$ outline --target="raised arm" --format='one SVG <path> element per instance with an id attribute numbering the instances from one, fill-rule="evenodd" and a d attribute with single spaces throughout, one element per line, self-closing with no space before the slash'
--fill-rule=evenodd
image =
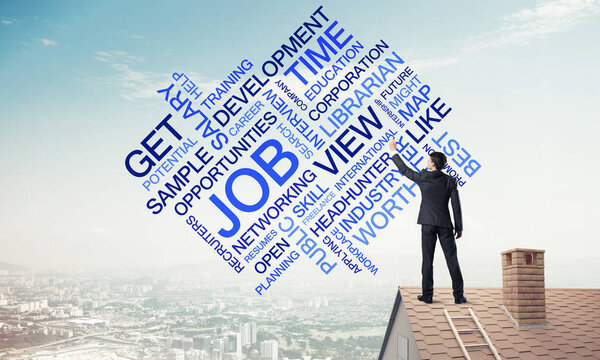
<path id="1" fill-rule="evenodd" d="M 452 208 L 453 208 L 454 222 L 455 230 L 457 233 L 457 239 L 462 235 L 463 228 L 461 207 L 459 195 L 456 183 L 456 180 L 454 180 L 455 184 L 450 196 Z"/>
<path id="2" fill-rule="evenodd" d="M 418 183 L 421 179 L 421 175 L 419 172 L 415 171 L 406 165 L 402 160 L 399 154 L 396 149 L 396 142 L 394 137 L 389 144 L 390 150 L 393 154 L 392 159 L 402 174 L 412 181 Z"/>

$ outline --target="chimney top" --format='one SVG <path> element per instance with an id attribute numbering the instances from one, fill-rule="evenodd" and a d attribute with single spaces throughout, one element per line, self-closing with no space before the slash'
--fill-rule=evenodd
<path id="1" fill-rule="evenodd" d="M 501 252 L 501 254 L 505 254 L 515 252 L 530 252 L 545 253 L 545 250 L 535 249 L 518 248 L 515 248 L 507 250 Z"/>

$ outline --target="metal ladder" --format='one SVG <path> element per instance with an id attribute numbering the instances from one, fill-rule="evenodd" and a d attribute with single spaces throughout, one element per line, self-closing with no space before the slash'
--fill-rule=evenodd
<path id="1" fill-rule="evenodd" d="M 459 316 L 451 317 L 445 307 L 443 311 L 451 328 L 456 339 L 466 359 L 467 360 L 471 360 L 467 350 L 468 348 L 486 346 L 490 349 L 492 353 L 496 360 L 502 360 L 475 314 L 470 306 L 468 309 L 470 316 Z M 485 340 L 485 343 L 477 344 L 464 344 L 460 336 L 460 333 L 471 332 L 476 332 L 479 331 Z M 457 329 L 452 320 L 455 319 L 471 319 L 476 324 L 477 328 L 475 329 Z"/>

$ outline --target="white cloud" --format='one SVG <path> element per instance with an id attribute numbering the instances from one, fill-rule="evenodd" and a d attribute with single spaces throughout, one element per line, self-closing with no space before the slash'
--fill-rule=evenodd
<path id="1" fill-rule="evenodd" d="M 57 44 L 55 41 L 48 39 L 39 39 L 43 44 L 46 47 L 50 46 L 54 46 L 54 47 L 58 46 L 58 42 Z"/>
<path id="2" fill-rule="evenodd" d="M 474 37 L 468 40 L 466 45 L 461 48 L 456 54 L 441 58 L 424 59 L 415 61 L 415 66 L 421 70 L 425 68 L 438 68 L 456 63 L 473 52 L 493 48 L 516 45 L 523 45 L 533 40 L 544 37 L 549 34 L 568 30 L 569 28 L 587 18 L 600 14 L 600 0 L 554 0 L 552 1 L 539 1 L 534 8 L 524 8 L 512 14 L 500 18 L 501 23 L 497 29 Z"/>
<path id="3" fill-rule="evenodd" d="M 126 51 L 110 50 L 112 51 L 97 51 L 95 59 L 103 62 L 112 63 L 126 63 L 130 64 L 144 62 L 146 57 L 140 56 L 129 55 Z"/>
<path id="4" fill-rule="evenodd" d="M 142 36 L 137 34 L 133 34 L 132 33 L 131 38 L 138 40 L 146 39 Z"/>
<path id="5" fill-rule="evenodd" d="M 16 23 L 21 22 L 17 19 L 8 17 L 1 16 L 0 18 L 0 22 L 2 25 L 9 26 Z"/>
<path id="6" fill-rule="evenodd" d="M 82 80 L 87 80 L 118 88 L 121 96 L 128 100 L 158 98 L 161 96 L 155 92 L 166 87 L 173 81 L 172 74 L 138 70 L 133 68 L 146 60 L 143 56 L 131 55 L 124 51 L 112 50 L 108 51 L 97 51 L 95 59 L 109 65 L 116 73 L 107 77 L 88 77 Z M 217 81 L 207 80 L 198 73 L 185 73 L 189 78 L 195 80 L 195 84 L 205 93 L 213 90 L 218 83 Z"/>
<path id="7" fill-rule="evenodd" d="M 519 45 L 524 44 L 534 39 L 544 37 L 545 35 L 566 30 L 587 17 L 596 15 L 600 13 L 600 1 L 594 0 L 556 0 L 554 1 L 542 2 L 532 9 L 527 8 L 522 9 L 515 13 L 501 18 L 502 24 L 498 29 L 492 32 L 485 34 L 475 41 L 473 48 L 482 48 L 497 47 L 505 45 Z"/>

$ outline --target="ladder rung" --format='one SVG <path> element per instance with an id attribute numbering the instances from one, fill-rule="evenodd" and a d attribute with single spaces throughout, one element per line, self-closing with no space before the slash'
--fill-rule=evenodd
<path id="1" fill-rule="evenodd" d="M 480 331 L 479 329 L 457 329 L 458 332 L 471 332 Z"/>
<path id="2" fill-rule="evenodd" d="M 482 347 L 489 347 L 495 360 L 501 360 L 500 356 L 490 340 L 481 324 L 477 318 L 477 317 L 470 306 L 468 309 L 470 316 L 461 316 L 451 317 L 448 312 L 446 308 L 443 309 L 443 312 L 457 341 L 466 360 L 471 360 L 471 357 L 469 356 L 467 348 Z M 474 332 L 479 331 L 483 337 L 486 343 L 473 344 L 464 344 L 461 338 L 460 333 L 469 332 Z M 455 319 L 471 319 L 477 327 L 476 329 L 458 329 L 457 330 L 452 320 Z"/>

